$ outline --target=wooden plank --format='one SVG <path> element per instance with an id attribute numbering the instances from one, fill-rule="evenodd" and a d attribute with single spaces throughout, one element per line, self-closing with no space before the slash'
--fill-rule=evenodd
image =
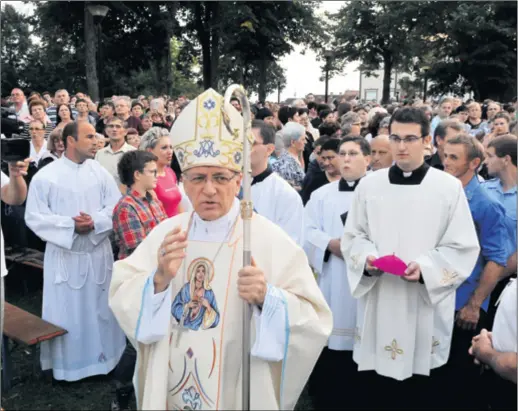
<path id="1" fill-rule="evenodd" d="M 22 309 L 5 301 L 4 322 L 4 328 L 3 333 L 12 340 L 25 345 L 31 346 L 40 342 L 58 337 L 67 333 L 67 331 L 36 316 Z"/>

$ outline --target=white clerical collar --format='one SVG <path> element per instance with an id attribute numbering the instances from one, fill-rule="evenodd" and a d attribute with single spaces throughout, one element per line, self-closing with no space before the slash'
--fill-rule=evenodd
<path id="1" fill-rule="evenodd" d="M 193 216 L 192 229 L 196 237 L 205 235 L 210 238 L 216 241 L 225 241 L 228 234 L 240 211 L 240 204 L 239 199 L 235 198 L 230 211 L 225 215 L 216 220 L 210 221 L 203 220 L 195 211 Z M 204 238 L 198 238 L 201 240 Z"/>
<path id="2" fill-rule="evenodd" d="M 408 172 L 403 172 L 403 176 L 406 178 L 411 177 L 413 173 L 412 171 Z"/>

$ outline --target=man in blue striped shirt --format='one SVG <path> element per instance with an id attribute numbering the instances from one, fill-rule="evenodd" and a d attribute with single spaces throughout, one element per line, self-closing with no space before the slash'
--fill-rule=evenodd
<path id="1" fill-rule="evenodd" d="M 53 102 L 54 102 L 54 105 L 48 108 L 46 112 L 54 127 L 57 125 L 57 107 L 61 104 L 65 104 L 69 105 L 70 97 L 68 91 L 64 89 L 56 91 Z M 73 118 L 77 118 L 77 111 L 74 109 L 72 109 Z"/>

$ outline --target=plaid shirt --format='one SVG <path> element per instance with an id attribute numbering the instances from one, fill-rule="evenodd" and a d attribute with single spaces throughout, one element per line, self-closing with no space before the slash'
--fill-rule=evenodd
<path id="1" fill-rule="evenodd" d="M 121 199 L 115 207 L 113 215 L 113 226 L 116 243 L 119 247 L 118 259 L 123 259 L 129 256 L 152 230 L 156 226 L 161 222 L 167 218 L 163 205 L 159 200 L 154 198 L 149 193 L 143 198 L 139 192 L 128 190 L 127 194 Z"/>

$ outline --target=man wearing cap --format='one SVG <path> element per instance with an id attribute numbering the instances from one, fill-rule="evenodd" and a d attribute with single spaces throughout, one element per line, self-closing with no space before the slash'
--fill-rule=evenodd
<path id="1" fill-rule="evenodd" d="M 121 326 L 137 349 L 137 363 L 134 380 L 138 409 L 241 409 L 243 300 L 251 304 L 254 312 L 251 327 L 251 380 L 250 409 L 293 409 L 332 328 L 331 313 L 314 279 L 303 250 L 294 243 L 283 230 L 265 218 L 254 213 L 251 222 L 251 243 L 252 265 L 243 268 L 243 226 L 237 194 L 242 183 L 244 125 L 251 120 L 246 99 L 240 100 L 243 116 L 230 104 L 231 89 L 224 98 L 209 88 L 184 109 L 171 130 L 171 140 L 182 169 L 185 191 L 193 205 L 194 212 L 181 214 L 165 221 L 155 228 L 130 257 L 115 264 L 110 292 L 110 305 Z"/>

